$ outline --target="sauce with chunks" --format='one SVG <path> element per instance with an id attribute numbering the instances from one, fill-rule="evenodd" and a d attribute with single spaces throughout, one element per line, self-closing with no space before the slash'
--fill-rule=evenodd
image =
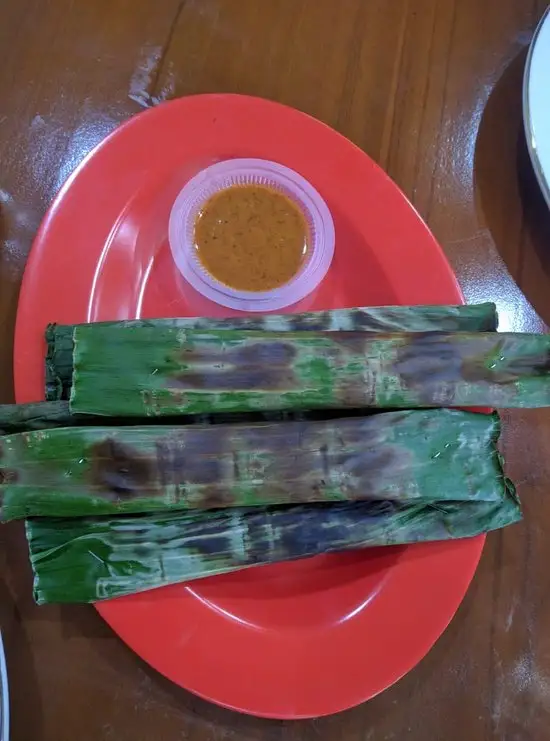
<path id="1" fill-rule="evenodd" d="M 308 224 L 300 208 L 285 195 L 272 188 L 256 185 L 231 186 L 217 193 L 208 200 L 200 212 L 195 223 L 194 243 L 198 258 L 203 266 L 214 278 L 233 289 L 245 291 L 268 291 L 282 286 L 294 277 L 302 266 L 308 252 L 310 239 Z"/>

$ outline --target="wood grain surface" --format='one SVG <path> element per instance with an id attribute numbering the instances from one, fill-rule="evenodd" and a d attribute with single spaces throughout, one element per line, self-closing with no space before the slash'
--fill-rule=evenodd
<path id="1" fill-rule="evenodd" d="M 12 400 L 11 348 L 18 290 L 32 238 L 53 195 L 84 155 L 118 124 L 146 107 L 172 97 L 202 92 L 241 92 L 275 99 L 312 114 L 346 135 L 383 166 L 409 196 L 444 247 L 469 301 L 496 300 L 503 329 L 542 331 L 550 320 L 550 218 L 535 184 L 522 133 L 521 84 L 528 44 L 547 3 L 540 0 L 141 0 L 0 0 L 0 321 L 4 337 L 0 346 L 0 402 Z M 490 537 L 472 587 L 448 630 L 418 667 L 391 689 L 363 706 L 330 718 L 305 722 L 271 722 L 237 715 L 205 703 L 164 680 L 132 654 L 89 607 L 34 607 L 25 545 L 20 525 L 4 526 L 0 533 L 0 621 L 7 650 L 12 700 L 12 741 L 149 741 L 153 739 L 203 741 L 226 739 L 385 741 L 405 739 L 445 741 L 540 740 L 550 737 L 550 542 L 545 529 L 550 520 L 550 411 L 505 414 L 504 446 L 509 472 L 519 485 L 526 513 L 524 525 Z"/>

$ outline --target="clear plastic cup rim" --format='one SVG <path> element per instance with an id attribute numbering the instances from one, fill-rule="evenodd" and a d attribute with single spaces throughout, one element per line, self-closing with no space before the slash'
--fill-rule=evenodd
<path id="1" fill-rule="evenodd" d="M 169 221 L 169 242 L 173 258 L 179 271 L 192 287 L 208 299 L 228 308 L 251 312 L 265 312 L 282 309 L 303 299 L 319 285 L 325 276 L 333 259 L 335 243 L 335 232 L 333 220 L 328 207 L 318 191 L 303 177 L 292 169 L 274 162 L 261 159 L 239 158 L 219 162 L 204 169 L 188 181 L 177 197 L 172 208 Z M 194 243 L 194 233 L 197 216 L 207 201 L 218 192 L 230 187 L 242 185 L 261 185 L 281 192 L 300 208 L 307 222 L 310 235 L 310 247 L 305 263 L 292 279 L 276 289 L 260 292 L 236 290 L 218 281 L 203 267 L 198 258 Z"/>

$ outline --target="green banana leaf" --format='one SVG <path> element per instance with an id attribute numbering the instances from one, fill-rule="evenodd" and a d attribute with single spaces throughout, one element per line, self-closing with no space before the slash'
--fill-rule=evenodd
<path id="1" fill-rule="evenodd" d="M 420 333 L 380 334 L 357 332 L 265 332 L 230 330 L 187 330 L 174 327 L 130 327 L 82 325 L 74 329 L 74 368 L 70 404 L 72 413 L 104 415 L 153 416 L 225 412 L 354 408 L 477 407 L 541 407 L 550 405 L 550 335 L 502 333 Z"/>
<path id="2" fill-rule="evenodd" d="M 418 331 L 496 331 L 498 322 L 496 307 L 492 302 L 477 305 L 463 306 L 397 306 L 339 309 L 299 314 L 271 315 L 222 319 L 187 318 L 149 320 L 135 320 L 99 323 L 94 325 L 101 328 L 108 327 L 118 330 L 139 327 L 194 329 L 238 329 L 272 331 L 302 331 L 306 330 L 331 331 L 407 332 Z M 75 325 L 49 324 L 45 334 L 47 346 L 46 367 L 46 399 L 69 399 L 73 372 L 73 334 Z"/>
<path id="3" fill-rule="evenodd" d="M 321 421 L 287 422 L 240 425 L 117 427 L 94 427 L 54 429 L 12 435 L 1 439 L 0 476 L 0 514 L 3 520 L 34 516 L 79 516 L 173 510 L 268 505 L 292 503 L 386 499 L 406 502 L 452 500 L 499 501 L 503 496 L 505 482 L 496 445 L 500 431 L 499 416 L 448 410 L 420 410 L 383 413 L 362 417 Z"/>
<path id="4" fill-rule="evenodd" d="M 50 402 L 41 402 L 25 404 L 12 404 L 0 405 L 0 435 L 29 430 L 70 425 L 75 421 L 75 416 L 71 413 L 68 401 L 54 401 Z"/>
<path id="5" fill-rule="evenodd" d="M 39 604 L 51 602 L 89 602 L 254 566 L 316 555 L 322 553 L 374 546 L 402 544 L 469 537 L 511 524 L 521 519 L 520 507 L 511 484 L 507 483 L 505 496 L 498 502 L 439 502 L 428 504 L 407 504 L 385 501 L 290 506 L 280 508 L 230 509 L 196 513 L 171 513 L 129 516 L 118 518 L 31 519 L 26 522 L 31 563 L 34 571 L 34 596 Z"/>
<path id="6" fill-rule="evenodd" d="M 153 417 L 140 418 L 119 416 L 106 418 L 102 415 L 76 414 L 71 411 L 69 401 L 45 401 L 25 404 L 14 404 L 0 405 L 0 436 L 22 432 L 72 426 L 136 426 L 136 424 L 153 426 L 158 423 L 158 419 Z M 246 423 L 288 421 L 300 419 L 325 419 L 340 416 L 352 416 L 368 414 L 368 410 L 361 411 L 355 410 L 321 410 L 308 412 L 295 412 L 287 411 L 211 414 L 189 415 L 177 415 L 170 418 L 170 425 Z"/>

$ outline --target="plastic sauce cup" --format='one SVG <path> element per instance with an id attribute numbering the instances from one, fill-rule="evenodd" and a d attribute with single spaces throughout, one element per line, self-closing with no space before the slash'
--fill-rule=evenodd
<path id="1" fill-rule="evenodd" d="M 203 296 L 225 307 L 250 312 L 267 312 L 284 308 L 301 300 L 315 289 L 324 278 L 329 268 L 334 254 L 335 234 L 333 219 L 325 202 L 320 195 L 306 179 L 291 169 L 277 163 L 260 159 L 232 159 L 217 163 L 201 171 L 186 183 L 173 205 L 169 222 L 169 243 L 176 266 L 187 281 Z M 220 191 L 230 187 L 253 185 L 268 187 L 282 193 L 298 206 L 306 219 L 310 234 L 309 249 L 304 263 L 296 275 L 285 284 L 272 290 L 260 292 L 237 290 L 220 282 L 205 269 L 199 260 L 194 241 L 195 223 L 200 212 L 211 197 Z"/>

